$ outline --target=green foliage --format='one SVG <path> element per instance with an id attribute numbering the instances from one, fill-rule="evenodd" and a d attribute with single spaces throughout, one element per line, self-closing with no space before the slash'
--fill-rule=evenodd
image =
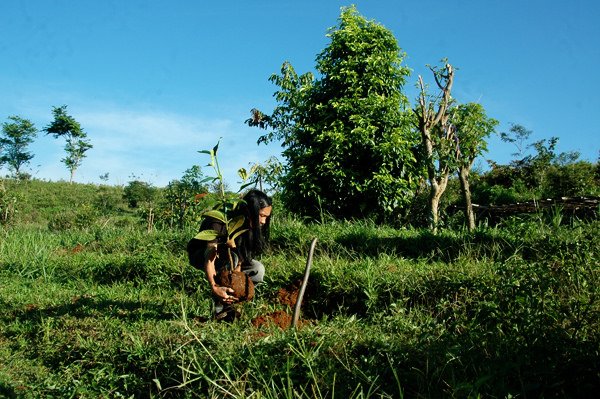
<path id="1" fill-rule="evenodd" d="M 268 193 L 270 192 L 277 193 L 281 190 L 280 186 L 282 177 L 284 172 L 284 168 L 281 162 L 275 157 L 271 157 L 262 164 L 258 163 L 251 164 L 248 172 L 244 168 L 240 169 L 239 174 L 243 181 L 247 181 L 242 188 L 253 186 L 259 190 Z"/>
<path id="2" fill-rule="evenodd" d="M 23 181 L 5 179 L 0 185 L 4 185 L 7 199 L 11 204 L 11 212 L 15 223 L 20 224 L 26 223 L 46 227 L 51 220 L 56 220 L 58 214 L 73 214 L 82 207 L 92 207 L 94 212 L 97 212 L 99 216 L 109 217 L 116 221 L 126 215 L 127 204 L 123 202 L 123 188 L 118 186 L 112 186 L 88 184 L 73 184 L 63 181 L 53 182 L 43 181 L 35 179 Z"/>
<path id="3" fill-rule="evenodd" d="M 109 215 L 119 210 L 122 205 L 123 194 L 122 190 L 115 190 L 113 187 L 105 185 L 100 185 L 97 189 L 96 194 L 92 202 L 92 204 L 99 213 L 103 215 Z"/>
<path id="4" fill-rule="evenodd" d="M 438 228 L 461 228 L 464 224 L 464 218 L 459 217 L 451 211 L 459 208 L 464 209 L 464 197 L 462 193 L 459 180 L 454 176 L 450 175 L 443 195 L 440 199 L 438 213 L 439 213 Z M 409 207 L 406 211 L 406 216 L 400 225 L 414 227 L 427 227 L 431 225 L 431 216 L 430 191 L 428 185 L 424 182 L 422 182 L 416 193 Z"/>
<path id="5" fill-rule="evenodd" d="M 3 137 L 0 137 L 0 166 L 6 163 L 13 172 L 15 178 L 21 178 L 21 168 L 30 162 L 34 155 L 27 151 L 27 146 L 33 142 L 37 134 L 37 130 L 32 122 L 26 119 L 21 118 L 17 116 L 10 116 L 9 119 L 12 122 L 5 122 L 2 126 L 2 133 Z"/>
<path id="6" fill-rule="evenodd" d="M 90 204 L 86 204 L 75 209 L 62 213 L 55 214 L 48 223 L 48 229 L 51 231 L 64 231 L 72 229 L 86 229 L 93 225 L 98 218 L 98 211 Z"/>
<path id="7" fill-rule="evenodd" d="M 157 205 L 155 223 L 157 227 L 182 228 L 189 226 L 195 226 L 200 218 L 201 213 L 206 209 L 206 197 L 208 194 L 208 189 L 202 181 L 206 181 L 199 166 L 195 165 L 185 171 L 181 179 L 170 181 L 167 186 L 162 192 L 162 195 Z"/>
<path id="8" fill-rule="evenodd" d="M 287 172 L 282 181 L 282 199 L 288 208 L 301 214 L 316 217 L 323 212 L 338 217 L 347 218 L 363 216 L 388 217 L 405 205 L 412 196 L 416 181 L 412 149 L 416 139 L 409 126 L 407 112 L 408 100 L 401 91 L 410 70 L 402 65 L 403 55 L 392 33 L 382 26 L 361 16 L 354 7 L 343 8 L 338 25 L 329 31 L 330 44 L 316 57 L 317 80 L 310 72 L 299 76 L 289 62 L 284 63 L 279 74 L 272 75 L 270 79 L 278 88 L 275 97 L 278 104 L 270 116 L 253 109 L 253 116 L 247 121 L 250 125 L 273 129 L 260 138 L 258 142 L 281 140 L 287 162 Z"/>
<path id="9" fill-rule="evenodd" d="M 600 176 L 597 174 L 598 166 L 586 161 L 578 161 L 573 163 L 562 165 L 554 165 L 547 169 L 544 191 L 544 197 L 551 198 L 555 198 L 563 196 L 600 196 Z"/>
<path id="10" fill-rule="evenodd" d="M 451 116 L 451 122 L 455 127 L 455 134 L 459 144 L 458 148 L 459 152 L 457 159 L 459 163 L 459 167 L 463 167 L 470 170 L 476 157 L 487 151 L 487 143 L 486 139 L 493 133 L 499 122 L 492 118 L 488 118 L 482 105 L 477 103 L 468 103 L 466 104 L 461 104 L 450 110 Z"/>
<path id="11" fill-rule="evenodd" d="M 235 210 L 242 200 L 238 195 L 226 192 L 221 171 L 218 162 L 218 152 L 219 142 L 212 150 L 198 151 L 211 156 L 209 166 L 213 167 L 217 177 L 211 179 L 219 184 L 220 192 L 213 196 L 214 205 L 210 206 L 204 210 L 201 217 L 215 219 L 223 223 L 225 231 L 221 237 L 219 232 L 211 229 L 198 232 L 194 237 L 196 240 L 210 241 L 222 238 L 217 245 L 224 247 L 229 258 L 229 264 L 230 269 L 234 267 L 231 248 L 235 239 L 248 230 L 244 225 L 246 220 L 246 216 L 242 214 L 230 218 L 230 212 Z M 239 172 L 244 178 L 244 171 Z"/>
<path id="12" fill-rule="evenodd" d="M 154 199 L 156 194 L 156 189 L 149 183 L 137 180 L 130 181 L 125 187 L 123 194 L 123 199 L 127 201 L 128 205 L 132 208 L 136 208 L 143 204 L 147 203 L 151 203 Z"/>
<path id="13" fill-rule="evenodd" d="M 210 160 L 208 166 L 212 168 L 215 174 L 215 177 L 208 177 L 203 180 L 203 182 L 207 182 L 211 181 L 215 184 L 217 189 L 215 195 L 207 197 L 207 209 L 214 210 L 218 210 L 226 214 L 231 210 L 235 208 L 240 201 L 239 195 L 228 191 L 226 187 L 218 161 L 218 152 L 220 140 L 211 150 L 200 150 L 198 153 L 210 155 Z M 239 171 L 238 174 L 244 174 L 243 172 Z"/>
<path id="14" fill-rule="evenodd" d="M 87 140 L 87 135 L 83 130 L 78 122 L 71 116 L 66 113 L 67 107 L 68 106 L 64 105 L 60 107 L 53 107 L 54 120 L 49 125 L 44 128 L 45 134 L 52 134 L 55 138 L 64 137 L 66 141 L 65 148 L 66 156 L 61 160 L 70 172 L 70 181 L 73 181 L 74 174 L 86 156 L 86 152 L 94 146 Z"/>
<path id="15" fill-rule="evenodd" d="M 315 225 L 294 217 L 278 217 L 271 224 L 271 248 L 260 260 L 268 267 L 265 282 L 258 286 L 255 300 L 240 307 L 241 318 L 231 325 L 210 320 L 212 299 L 200 272 L 187 264 L 185 245 L 195 229 L 155 229 L 150 233 L 136 224 L 120 225 L 92 220 L 86 228 L 48 230 L 44 224 L 19 221 L 0 230 L 0 396 L 26 398 L 49 397 L 204 397 L 333 398 L 466 397 L 593 397 L 598 383 L 600 335 L 600 221 L 565 223 L 543 218 L 513 218 L 493 228 L 480 227 L 473 232 L 443 229 L 436 235 L 425 229 L 399 229 L 371 221 L 346 222 L 330 220 Z M 93 204 L 98 186 L 33 181 L 9 183 L 11 191 L 23 193 L 22 209 L 30 210 L 34 200 L 40 214 L 51 217 L 75 203 Z M 301 317 L 303 323 L 297 331 L 253 322 L 276 311 L 291 311 L 276 298 L 302 276 L 310 239 L 319 238 Z M 121 219 L 121 209 L 108 216 Z"/>
<path id="16" fill-rule="evenodd" d="M 13 221 L 16 210 L 17 212 L 16 205 L 18 201 L 18 197 L 12 192 L 7 191 L 3 180 L 0 178 L 0 225 L 8 225 Z"/>
<path id="17" fill-rule="evenodd" d="M 474 230 L 476 225 L 475 214 L 472 203 L 471 184 L 470 173 L 476 158 L 488 149 L 486 140 L 489 135 L 494 132 L 499 122 L 497 120 L 487 117 L 485 111 L 481 105 L 476 103 L 467 103 L 469 104 L 460 105 L 450 112 L 453 114 L 452 121 L 455 127 L 455 137 L 458 143 L 456 156 L 458 169 L 457 174 L 459 179 L 463 199 L 462 200 L 466 224 L 469 230 Z"/>
<path id="18" fill-rule="evenodd" d="M 474 187 L 474 196 L 479 203 L 493 203 L 498 204 L 545 198 L 556 198 L 566 196 L 597 196 L 600 192 L 600 180 L 597 173 L 598 164 L 578 160 L 579 154 L 572 152 L 556 153 L 556 146 L 559 138 L 555 137 L 530 143 L 527 142 L 532 132 L 520 125 L 512 125 L 509 133 L 504 132 L 500 135 L 504 141 L 512 143 L 517 147 L 517 152 L 513 154 L 516 158 L 507 165 L 499 165 L 492 162 L 492 169 L 483 175 L 479 184 Z M 526 153 L 530 149 L 534 150 L 531 154 Z"/>

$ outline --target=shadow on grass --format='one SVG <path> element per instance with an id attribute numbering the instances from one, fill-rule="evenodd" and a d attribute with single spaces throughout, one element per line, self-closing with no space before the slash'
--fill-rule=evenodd
<path id="1" fill-rule="evenodd" d="M 125 301 L 119 301 L 96 298 L 90 295 L 74 296 L 70 303 L 66 303 L 61 305 L 42 308 L 35 304 L 26 305 L 23 309 L 16 309 L 11 313 L 4 313 L 3 317 L 4 321 L 9 321 L 9 319 L 20 321 L 40 321 L 51 316 L 55 318 L 67 315 L 78 318 L 82 318 L 104 316 L 130 321 L 143 319 L 146 320 L 171 320 L 175 317 L 172 313 L 165 311 L 165 306 L 158 304 L 149 302 Z"/>
<path id="2" fill-rule="evenodd" d="M 2 382 L 0 382 L 0 397 L 4 398 L 8 398 L 12 399 L 13 398 L 17 398 L 17 394 L 14 388 L 11 386 Z"/>
<path id="3" fill-rule="evenodd" d="M 345 234 L 338 237 L 336 242 L 346 249 L 364 256 L 375 256 L 386 254 L 413 259 L 427 258 L 433 260 L 448 262 L 456 259 L 465 254 L 475 254 L 479 256 L 493 257 L 505 259 L 513 255 L 520 243 L 504 234 L 502 237 L 489 231 L 477 231 L 472 234 L 441 233 L 436 235 L 426 229 L 417 234 L 403 237 L 377 237 L 370 232 Z"/>
<path id="4" fill-rule="evenodd" d="M 331 316 L 337 314 L 354 314 L 361 317 L 366 316 L 367 312 L 366 301 L 366 297 L 363 289 L 357 285 L 347 287 L 333 288 L 328 280 L 328 276 L 316 270 L 310 274 L 306 287 L 301 307 L 302 317 L 305 319 L 320 320 L 325 316 Z M 279 282 L 281 286 L 279 290 L 271 295 L 271 300 L 288 306 L 291 313 L 294 309 L 301 284 L 303 274 L 295 273 L 288 280 Z M 281 297 L 285 297 L 284 301 Z"/>

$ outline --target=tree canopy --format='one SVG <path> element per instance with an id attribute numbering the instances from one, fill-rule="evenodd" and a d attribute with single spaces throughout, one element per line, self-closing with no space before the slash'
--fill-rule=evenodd
<path id="1" fill-rule="evenodd" d="M 415 158 L 413 152 L 417 138 L 409 123 L 408 101 L 402 90 L 410 71 L 402 64 L 404 55 L 392 33 L 380 24 L 367 20 L 357 12 L 355 7 L 342 8 L 339 24 L 329 30 L 330 43 L 316 58 L 317 78 L 311 72 L 299 76 L 289 62 L 284 63 L 279 74 L 272 75 L 270 79 L 278 88 L 274 96 L 278 104 L 270 116 L 253 109 L 252 118 L 247 121 L 250 125 L 271 129 L 258 140 L 265 143 L 280 139 L 287 162 L 286 173 L 283 178 L 283 200 L 290 208 L 307 215 L 316 216 L 322 212 L 345 218 L 368 216 L 385 217 L 394 213 L 412 198 L 416 182 Z"/>

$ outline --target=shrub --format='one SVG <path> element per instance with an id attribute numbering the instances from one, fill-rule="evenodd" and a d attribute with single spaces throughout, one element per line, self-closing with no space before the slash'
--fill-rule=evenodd
<path id="1" fill-rule="evenodd" d="M 124 189 L 123 197 L 131 208 L 137 208 L 141 203 L 146 202 L 151 202 L 154 198 L 157 190 L 148 183 L 136 180 L 130 182 Z"/>
<path id="2" fill-rule="evenodd" d="M 123 194 L 122 189 L 118 188 L 113 188 L 105 185 L 99 187 L 93 200 L 93 204 L 96 209 L 103 215 L 107 215 L 115 211 L 119 208 L 122 203 Z"/>
<path id="3" fill-rule="evenodd" d="M 555 166 L 548 170 L 546 186 L 544 190 L 545 197 L 552 198 L 564 196 L 595 196 L 600 195 L 600 182 L 598 179 L 594 165 L 588 162 L 582 161 L 571 164 Z"/>
<path id="4" fill-rule="evenodd" d="M 48 229 L 52 231 L 64 231 L 75 228 L 78 229 L 84 229 L 92 226 L 98 217 L 98 211 L 90 205 L 83 205 L 73 211 L 63 212 L 55 214 L 48 222 Z"/>

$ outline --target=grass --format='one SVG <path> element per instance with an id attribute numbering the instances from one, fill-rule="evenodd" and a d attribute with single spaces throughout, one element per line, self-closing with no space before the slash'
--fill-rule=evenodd
<path id="1" fill-rule="evenodd" d="M 61 229 L 48 229 L 55 214 L 39 204 L 35 221 L 28 216 L 0 229 L 0 397 L 17 398 L 55 397 L 60 398 L 273 398 L 590 397 L 600 386 L 600 286 L 599 281 L 600 221 L 565 224 L 539 218 L 532 220 L 513 219 L 496 228 L 482 227 L 473 234 L 443 229 L 437 236 L 420 229 L 394 229 L 364 221 L 308 224 L 293 218 L 274 219 L 271 250 L 261 258 L 267 267 L 267 281 L 257 288 L 257 299 L 240 307 L 241 318 L 231 325 L 210 320 L 212 303 L 201 273 L 187 265 L 184 247 L 193 230 L 148 230 L 123 210 L 116 216 L 97 214 L 84 225 Z M 255 327 L 251 320 L 286 308 L 276 301 L 278 290 L 301 278 L 311 238 L 319 237 L 300 328 L 283 330 L 274 325 Z M 47 207 L 61 210 L 61 204 L 49 200 Z M 52 191 L 51 182 L 37 188 Z"/>

